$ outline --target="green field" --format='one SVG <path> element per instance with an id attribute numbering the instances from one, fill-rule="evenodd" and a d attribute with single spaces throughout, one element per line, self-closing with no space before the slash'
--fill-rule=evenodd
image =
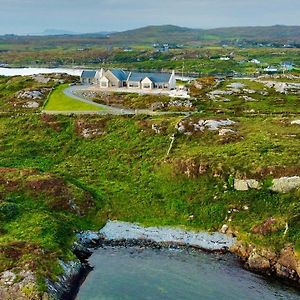
<path id="1" fill-rule="evenodd" d="M 68 84 L 64 84 L 57 87 L 51 94 L 45 106 L 45 111 L 98 111 L 103 110 L 102 108 L 95 105 L 90 104 L 82 102 L 79 100 L 70 97 L 66 95 L 65 95 L 63 91 L 68 87 Z"/>
<path id="2" fill-rule="evenodd" d="M 218 90 L 226 90 L 232 82 L 242 82 L 246 88 L 268 91 L 266 97 L 258 93 L 249 94 L 258 101 L 248 102 L 239 98 L 248 94 L 241 89 L 237 94 L 230 95 L 230 102 L 211 101 L 207 95 L 216 83 L 214 78 L 199 79 L 203 89 L 190 86 L 196 111 L 184 121 L 191 132 L 185 134 L 175 129 L 184 116 L 176 115 L 146 116 L 73 115 L 69 116 L 41 114 L 41 107 L 29 110 L 22 105 L 28 100 L 18 98 L 18 92 L 46 88 L 51 89 L 55 84 L 55 77 L 44 86 L 30 77 L 1 77 L 0 82 L 0 109 L 5 112 L 0 119 L 0 271 L 28 268 L 37 275 L 39 290 L 45 291 L 45 278 L 55 279 L 62 271 L 58 260 L 68 261 L 75 258 L 72 248 L 76 232 L 83 230 L 98 230 L 108 220 L 118 220 L 136 222 L 146 225 L 167 225 L 189 229 L 218 231 L 225 223 L 242 243 L 278 253 L 287 245 L 292 245 L 299 258 L 300 254 L 300 190 L 294 190 L 284 194 L 274 192 L 269 189 L 273 178 L 300 175 L 300 126 L 290 122 L 299 118 L 299 97 L 295 95 L 281 95 L 259 83 L 248 80 L 226 80 L 218 86 Z M 46 110 L 67 111 L 95 110 L 99 108 L 65 96 L 63 91 L 69 84 L 62 84 L 54 90 L 46 103 Z M 219 120 L 231 119 L 236 123 L 230 127 L 235 135 L 221 136 L 218 131 L 195 132 L 192 125 L 208 119 Z M 261 184 L 261 189 L 244 192 L 233 189 L 233 179 L 257 179 Z M 135 95 L 115 95 L 111 97 L 129 97 L 130 103 L 144 101 L 148 105 L 154 99 L 140 98 Z M 175 140 L 172 150 L 167 157 L 170 139 L 174 134 Z M 74 82 L 74 78 L 62 77 L 58 78 L 67 83 Z M 276 220 L 266 230 L 264 224 L 270 220 Z M 255 110 L 255 114 L 247 113 L 250 108 Z M 46 99 L 39 99 L 42 104 Z"/>

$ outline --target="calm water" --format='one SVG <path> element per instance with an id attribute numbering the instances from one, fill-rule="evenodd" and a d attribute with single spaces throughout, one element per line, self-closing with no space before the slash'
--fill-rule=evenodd
<path id="1" fill-rule="evenodd" d="M 43 74 L 60 73 L 64 73 L 75 76 L 80 76 L 82 69 L 60 68 L 1 68 L 0 66 L 0 76 L 18 76 L 16 75 L 25 76 Z"/>
<path id="2" fill-rule="evenodd" d="M 221 256 L 217 254 L 195 253 L 189 253 L 185 251 L 152 250 L 150 249 L 142 250 L 135 248 L 109 248 L 97 250 L 90 260 L 90 264 L 95 267 L 81 287 L 76 299 L 81 300 L 136 300 L 177 299 L 181 300 L 190 299 L 233 300 L 280 299 L 284 300 L 293 299 L 300 299 L 300 293 L 293 289 L 274 282 L 266 281 L 264 278 L 246 271 L 240 267 L 236 259 L 229 255 Z"/>

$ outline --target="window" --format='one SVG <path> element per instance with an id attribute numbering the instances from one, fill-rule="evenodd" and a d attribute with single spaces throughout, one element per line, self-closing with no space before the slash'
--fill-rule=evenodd
<path id="1" fill-rule="evenodd" d="M 137 82 L 130 82 L 129 85 L 129 87 L 138 88 L 139 87 L 139 83 Z"/>

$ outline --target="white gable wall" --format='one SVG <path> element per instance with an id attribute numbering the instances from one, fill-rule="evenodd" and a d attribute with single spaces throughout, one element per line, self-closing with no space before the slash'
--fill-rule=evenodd
<path id="1" fill-rule="evenodd" d="M 175 71 L 173 71 L 170 78 L 169 83 L 169 89 L 171 90 L 176 89 L 176 80 Z"/>
<path id="2" fill-rule="evenodd" d="M 152 81 L 147 77 L 143 79 L 141 83 L 141 88 L 144 89 L 153 89 L 154 85 Z"/>
<path id="3" fill-rule="evenodd" d="M 100 87 L 103 88 L 108 88 L 109 86 L 109 80 L 106 76 L 102 76 L 99 81 Z"/>
<path id="4" fill-rule="evenodd" d="M 105 76 L 109 81 L 109 85 L 112 87 L 120 87 L 122 86 L 122 82 L 109 70 L 105 72 Z"/>

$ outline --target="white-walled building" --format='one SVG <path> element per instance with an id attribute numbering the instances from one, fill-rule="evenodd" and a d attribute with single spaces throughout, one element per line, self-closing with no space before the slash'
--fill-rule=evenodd
<path id="1" fill-rule="evenodd" d="M 83 71 L 81 77 L 81 82 L 86 83 L 99 85 L 100 89 L 117 88 L 137 89 L 150 90 L 155 89 L 172 90 L 176 89 L 176 83 L 175 72 L 169 73 L 151 73 L 131 72 L 127 72 L 120 69 L 116 69 L 106 70 L 102 69 L 98 71 Z M 95 76 L 92 78 L 90 77 Z"/>

